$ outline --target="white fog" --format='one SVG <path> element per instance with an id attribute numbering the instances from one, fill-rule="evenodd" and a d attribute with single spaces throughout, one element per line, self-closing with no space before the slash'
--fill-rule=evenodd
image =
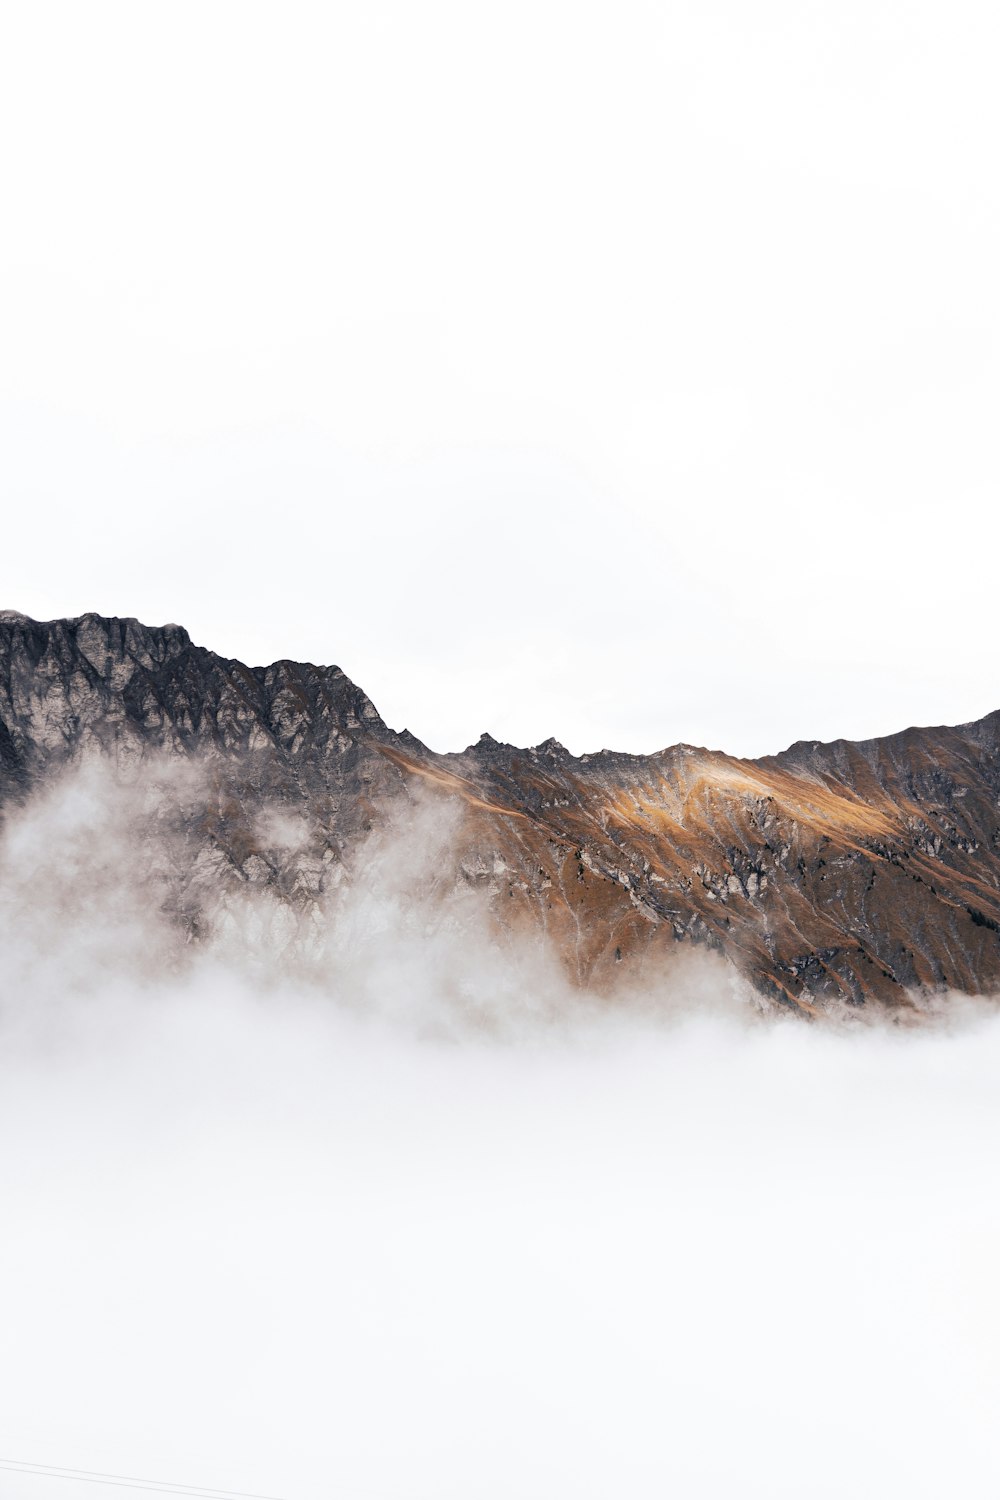
<path id="1" fill-rule="evenodd" d="M 682 952 L 659 992 L 604 1001 L 572 992 L 543 954 L 498 949 L 475 902 L 445 921 L 407 895 L 442 857 L 426 821 L 373 848 L 327 916 L 323 965 L 264 941 L 270 918 L 259 916 L 254 965 L 236 961 L 255 919 L 243 911 L 238 934 L 176 964 L 148 882 L 148 853 L 127 844 L 131 794 L 95 774 L 68 781 L 11 821 L 1 854 L 3 981 L 0 1041 L 0 1298 L 3 1459 L 307 1500 L 488 1500 L 610 1497 L 995 1496 L 1000 1452 L 993 1414 L 1000 1387 L 999 1020 L 990 1006 L 953 1000 L 945 1018 L 918 1028 L 810 1023 L 761 1014 L 719 961 Z M 55 1500 L 69 1483 L 7 1470 L 2 1493 Z"/>

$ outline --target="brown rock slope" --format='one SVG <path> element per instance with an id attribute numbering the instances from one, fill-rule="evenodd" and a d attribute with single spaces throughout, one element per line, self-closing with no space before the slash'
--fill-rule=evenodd
<path id="1" fill-rule="evenodd" d="M 228 888 L 262 883 L 305 912 L 346 871 L 360 837 L 421 785 L 458 800 L 463 810 L 454 877 L 486 887 L 501 927 L 542 926 L 552 936 L 573 975 L 602 985 L 633 969 L 653 972 L 676 941 L 704 943 L 723 952 L 763 992 L 800 1009 L 835 1001 L 905 1005 L 908 990 L 952 988 L 974 994 L 1000 989 L 1000 713 L 958 728 L 916 729 L 866 743 L 798 744 L 780 755 L 750 762 L 682 745 L 648 757 L 610 753 L 574 757 L 554 741 L 526 751 L 484 737 L 460 755 L 435 755 L 407 732 L 394 733 L 340 669 L 285 662 L 252 669 L 193 645 L 184 630 L 92 616 L 45 624 L 0 614 L 0 798 L 17 802 L 85 749 L 121 759 L 157 753 L 208 765 L 208 792 L 181 810 L 187 866 L 175 909 L 196 929 L 199 911 Z M 276 806 L 301 816 L 311 834 L 295 851 L 269 846 L 259 814 Z"/>
<path id="2" fill-rule="evenodd" d="M 956 729 L 913 729 L 885 739 L 862 743 L 798 744 L 781 755 L 750 762 L 682 745 L 648 757 L 608 753 L 574 758 L 554 742 L 526 752 L 484 740 L 461 756 L 421 759 L 387 750 L 414 775 L 456 774 L 479 804 L 470 809 L 470 848 L 498 854 L 506 867 L 497 905 L 524 906 L 553 933 L 580 977 L 603 974 L 618 960 L 654 964 L 665 943 L 689 938 L 719 948 L 766 993 L 801 1007 L 820 999 L 901 1004 L 908 988 L 989 991 L 1000 986 L 1000 713 Z"/>

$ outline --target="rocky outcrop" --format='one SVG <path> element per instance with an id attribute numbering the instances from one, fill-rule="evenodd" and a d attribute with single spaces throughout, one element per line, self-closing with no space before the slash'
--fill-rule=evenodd
<path id="1" fill-rule="evenodd" d="M 42 624 L 9 612 L 0 616 L 0 797 L 16 806 L 66 764 L 92 753 L 126 766 L 155 754 L 205 770 L 197 796 L 177 797 L 183 854 L 175 899 L 177 918 L 196 932 L 208 892 L 263 885 L 302 909 L 342 878 L 358 842 L 419 787 L 433 789 L 463 809 L 454 850 L 454 878 L 485 889 L 499 929 L 544 928 L 579 981 L 607 985 L 625 971 L 655 972 L 676 942 L 705 944 L 724 953 L 764 994 L 803 1011 L 830 1004 L 903 1006 L 913 992 L 954 989 L 976 994 L 1000 988 L 1000 713 L 958 728 L 915 729 L 867 743 L 799 743 L 780 755 L 749 761 L 683 745 L 647 757 L 606 752 L 576 758 L 554 740 L 524 750 L 484 737 L 459 755 L 435 755 L 408 733 L 389 730 L 367 697 L 339 669 L 284 661 L 253 669 L 197 647 L 184 630 L 92 615 Z M 290 840 L 283 814 L 304 832 Z"/>

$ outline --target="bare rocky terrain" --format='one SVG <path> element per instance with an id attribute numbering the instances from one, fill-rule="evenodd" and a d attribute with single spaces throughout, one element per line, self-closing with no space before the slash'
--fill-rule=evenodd
<path id="1" fill-rule="evenodd" d="M 418 878 L 485 891 L 498 932 L 546 931 L 574 980 L 609 990 L 622 975 L 655 974 L 677 943 L 705 945 L 724 954 L 763 996 L 806 1013 L 833 1005 L 906 1008 L 914 994 L 953 990 L 979 995 L 1000 989 L 1000 712 L 955 728 L 914 728 L 871 742 L 797 743 L 781 754 L 750 761 L 680 744 L 648 757 L 608 752 L 574 757 L 554 740 L 525 750 L 484 737 L 460 754 L 435 754 L 408 732 L 389 729 L 367 697 L 337 668 L 283 661 L 251 668 L 193 644 L 184 629 L 95 616 L 41 623 L 11 612 L 0 614 L 0 806 L 7 818 L 67 767 L 96 758 L 127 771 L 146 764 L 198 772 L 163 781 L 154 813 L 135 823 L 136 844 L 171 834 L 171 879 L 161 892 L 164 907 L 189 940 L 209 930 L 215 914 L 235 892 L 267 889 L 305 921 L 331 888 L 351 877 L 352 856 L 372 830 L 388 825 L 416 796 L 437 798 L 460 812 L 447 861 Z"/>

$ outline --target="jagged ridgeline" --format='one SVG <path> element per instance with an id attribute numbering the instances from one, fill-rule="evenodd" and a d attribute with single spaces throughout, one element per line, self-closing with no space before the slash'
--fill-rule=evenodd
<path id="1" fill-rule="evenodd" d="M 302 913 L 350 875 L 352 852 L 419 794 L 439 798 L 453 809 L 446 878 L 485 890 L 498 931 L 544 930 L 573 979 L 604 989 L 625 975 L 656 974 L 679 942 L 708 946 L 724 954 L 763 996 L 804 1010 L 836 1002 L 901 1006 L 913 991 L 958 990 L 975 995 L 1000 989 L 1000 712 L 958 728 L 913 729 L 876 741 L 795 744 L 783 754 L 752 761 L 682 745 L 648 756 L 601 752 L 576 758 L 554 741 L 524 750 L 484 737 L 460 754 L 441 755 L 384 723 L 368 698 L 337 668 L 283 661 L 252 668 L 194 645 L 184 629 L 95 616 L 41 623 L 11 612 L 0 614 L 0 793 L 7 816 L 71 765 L 97 757 L 125 768 L 146 763 L 198 768 L 198 778 L 176 780 L 176 821 L 182 832 L 175 917 L 196 935 L 206 900 L 240 888 L 265 887 Z M 440 851 L 433 870 L 413 872 L 414 881 L 442 878 Z M 287 838 L 289 823 L 306 834 Z"/>

